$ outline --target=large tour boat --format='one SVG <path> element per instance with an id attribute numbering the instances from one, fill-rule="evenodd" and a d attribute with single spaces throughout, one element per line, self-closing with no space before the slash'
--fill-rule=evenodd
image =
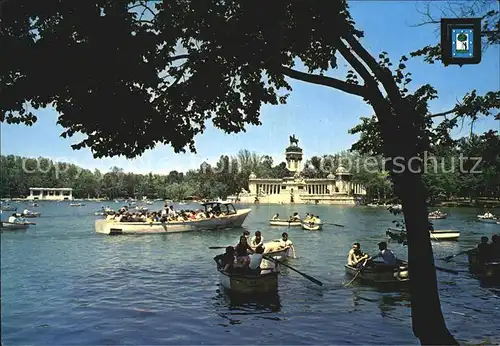
<path id="1" fill-rule="evenodd" d="M 96 232 L 110 235 L 129 234 L 144 234 L 167 233 L 173 233 L 195 231 L 234 228 L 242 227 L 241 226 L 252 209 L 236 209 L 232 203 L 216 201 L 212 202 L 201 203 L 207 213 L 211 209 L 217 208 L 221 210 L 223 216 L 194 220 L 180 221 L 158 222 L 147 223 L 145 222 L 120 222 L 112 220 L 95 220 L 95 226 Z"/>

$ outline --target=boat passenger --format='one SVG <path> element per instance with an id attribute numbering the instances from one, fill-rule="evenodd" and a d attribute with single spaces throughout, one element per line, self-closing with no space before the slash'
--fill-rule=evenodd
<path id="1" fill-rule="evenodd" d="M 283 231 L 281 242 L 283 247 L 287 247 L 289 246 L 293 252 L 293 258 L 296 258 L 296 253 L 292 242 L 288 237 L 288 233 L 284 232 Z"/>
<path id="2" fill-rule="evenodd" d="M 300 217 L 298 213 L 299 212 L 295 212 L 290 218 L 291 221 L 300 221 Z"/>
<path id="3" fill-rule="evenodd" d="M 487 261 L 491 256 L 492 248 L 491 244 L 488 243 L 489 240 L 487 236 L 482 236 L 481 238 L 481 242 L 477 247 L 478 252 L 477 253 L 477 259 L 479 263 L 483 263 Z"/>
<path id="4" fill-rule="evenodd" d="M 486 212 L 483 217 L 486 218 L 491 219 L 489 218 L 494 218 L 494 215 L 489 212 L 489 210 L 487 211 Z"/>
<path id="5" fill-rule="evenodd" d="M 306 222 L 310 221 L 310 220 L 312 217 L 313 216 L 308 213 L 307 212 L 304 218 L 304 222 Z"/>
<path id="6" fill-rule="evenodd" d="M 255 234 L 254 238 L 253 236 L 250 242 L 250 246 L 254 249 L 255 249 L 260 246 L 263 246 L 264 240 L 262 236 L 260 231 L 256 231 Z"/>
<path id="7" fill-rule="evenodd" d="M 8 222 L 11 223 L 22 223 L 19 221 L 21 220 L 17 218 L 16 213 L 14 213 L 8 218 Z"/>
<path id="8" fill-rule="evenodd" d="M 24 210 L 22 214 L 24 215 L 27 215 L 31 213 L 27 208 L 25 209 Z"/>
<path id="9" fill-rule="evenodd" d="M 248 257 L 249 252 L 252 253 L 254 252 L 248 243 L 247 237 L 245 235 L 241 235 L 239 243 L 238 243 L 235 248 L 237 259 L 237 261 L 240 266 L 247 266 L 250 260 L 249 255 Z"/>
<path id="10" fill-rule="evenodd" d="M 261 267 L 260 266 L 262 262 L 263 257 L 264 249 L 262 246 L 258 246 L 255 251 L 255 253 L 250 255 L 250 260 L 248 266 L 249 271 L 251 274 L 260 275 L 261 271 Z"/>
<path id="11" fill-rule="evenodd" d="M 221 269 L 226 272 L 230 272 L 233 271 L 234 267 L 234 259 L 235 251 L 233 247 L 231 246 L 227 246 L 225 254 L 219 255 L 215 257 L 214 258 L 214 259 L 218 265 L 218 268 Z"/>
<path id="12" fill-rule="evenodd" d="M 353 248 L 349 251 L 347 259 L 347 264 L 350 266 L 354 267 L 358 267 L 362 265 L 362 263 L 369 258 L 369 256 L 361 251 L 360 248 L 360 243 L 356 242 L 357 243 L 353 243 Z"/>
<path id="13" fill-rule="evenodd" d="M 247 239 L 248 242 L 248 238 L 250 237 L 250 232 L 246 230 L 244 230 L 242 235 L 246 237 L 245 238 Z"/>
<path id="14" fill-rule="evenodd" d="M 397 259 L 395 255 L 391 250 L 387 248 L 387 243 L 385 242 L 379 242 L 378 245 L 380 252 L 375 256 L 369 259 L 372 260 L 381 257 L 383 261 L 383 263 L 379 263 L 389 266 L 397 266 Z"/>
<path id="15" fill-rule="evenodd" d="M 272 218 L 272 220 L 279 220 L 279 213 L 275 214 Z"/>

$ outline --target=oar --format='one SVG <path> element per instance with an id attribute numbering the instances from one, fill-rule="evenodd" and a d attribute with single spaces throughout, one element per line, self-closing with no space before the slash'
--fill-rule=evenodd
<path id="1" fill-rule="evenodd" d="M 289 265 L 286 264 L 272 257 L 266 256 L 264 254 L 263 258 L 267 260 L 269 260 L 284 266 L 296 272 L 312 282 L 320 286 L 324 285 L 322 283 L 322 282 L 307 274 L 303 273 Z"/>
<path id="2" fill-rule="evenodd" d="M 209 249 L 225 249 L 228 247 L 226 246 L 213 246 L 209 247 Z"/>
<path id="3" fill-rule="evenodd" d="M 452 259 L 460 255 L 467 253 L 472 250 L 474 249 L 468 249 L 470 250 L 463 251 L 456 254 L 444 257 L 439 259 L 439 260 L 443 260 L 443 261 L 447 262 Z"/>
<path id="4" fill-rule="evenodd" d="M 358 269 L 356 275 L 354 276 L 352 280 L 351 280 L 346 284 L 343 286 L 347 286 L 351 284 L 351 283 L 355 281 L 355 280 L 364 268 L 368 261 L 366 260 L 365 260 L 361 267 Z"/>
<path id="5" fill-rule="evenodd" d="M 455 270 L 441 267 L 437 266 L 435 266 L 436 270 L 449 273 L 455 274 L 459 274 L 459 272 Z M 408 265 L 408 262 L 406 261 L 401 261 L 405 264 Z"/>
<path id="6" fill-rule="evenodd" d="M 459 274 L 459 272 L 455 270 L 451 269 L 444 268 L 436 266 L 435 265 L 436 270 L 438 270 L 444 272 L 455 274 Z"/>
<path id="7" fill-rule="evenodd" d="M 332 223 L 322 223 L 326 225 L 331 225 L 339 227 L 346 227 L 344 225 Z"/>

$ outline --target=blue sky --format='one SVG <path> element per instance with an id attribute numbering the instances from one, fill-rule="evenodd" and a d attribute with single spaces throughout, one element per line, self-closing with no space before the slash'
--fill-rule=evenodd
<path id="1" fill-rule="evenodd" d="M 196 138 L 197 154 L 175 154 L 170 147 L 162 145 L 146 152 L 142 157 L 132 160 L 121 158 L 94 159 L 89 149 L 75 151 L 69 146 L 81 137 L 67 139 L 59 138 L 62 128 L 56 125 L 57 113 L 49 109 L 37 112 L 38 122 L 32 127 L 1 124 L 1 146 L 3 155 L 11 154 L 30 157 L 48 157 L 58 161 L 70 162 L 86 168 L 108 171 L 112 165 L 137 173 L 166 173 L 172 170 L 184 171 L 198 167 L 204 160 L 214 164 L 222 154 L 234 155 L 241 149 L 247 149 L 272 156 L 277 161 L 282 161 L 284 149 L 288 144 L 288 136 L 295 133 L 307 158 L 314 155 L 329 154 L 348 149 L 358 137 L 347 134 L 347 130 L 359 123 L 359 117 L 372 115 L 372 111 L 360 98 L 331 89 L 292 80 L 293 91 L 286 105 L 262 107 L 261 126 L 249 126 L 246 133 L 228 135 L 208 125 L 206 132 Z M 429 44 L 438 43 L 439 33 L 436 26 L 411 27 L 421 21 L 422 17 L 416 10 L 420 5 L 413 1 L 355 1 L 350 3 L 351 11 L 358 28 L 366 32 L 362 43 L 375 57 L 382 51 L 387 51 L 395 62 L 403 55 Z M 412 89 L 428 82 L 439 90 L 439 98 L 431 103 L 431 112 L 439 112 L 450 109 L 467 91 L 476 88 L 479 94 L 500 89 L 500 73 L 499 69 L 500 51 L 499 46 L 488 49 L 479 65 L 451 66 L 445 68 L 442 64 L 424 64 L 421 59 L 412 59 L 407 63 L 408 69 L 413 75 Z M 500 131 L 500 123 L 491 118 L 479 121 L 475 126 L 476 131 L 481 132 L 492 128 Z M 345 76 L 345 67 L 341 63 L 340 70 L 330 75 Z M 468 127 L 462 130 L 458 135 L 467 135 Z M 214 152 L 214 143 L 218 143 L 219 152 Z"/>

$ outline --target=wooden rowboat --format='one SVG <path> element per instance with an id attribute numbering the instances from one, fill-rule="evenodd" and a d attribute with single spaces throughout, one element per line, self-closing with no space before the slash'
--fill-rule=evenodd
<path id="1" fill-rule="evenodd" d="M 500 259 L 490 261 L 481 263 L 478 258 L 477 248 L 467 252 L 468 257 L 469 267 L 472 273 L 476 276 L 480 278 L 491 280 L 500 280 Z"/>
<path id="2" fill-rule="evenodd" d="M 259 275 L 250 275 L 235 273 L 228 273 L 218 269 L 219 279 L 222 287 L 227 290 L 241 294 L 253 294 L 272 293 L 276 293 L 278 289 L 278 271 L 265 270 Z"/>
<path id="3" fill-rule="evenodd" d="M 361 269 L 345 264 L 345 271 L 347 275 L 361 282 L 369 284 L 378 285 L 394 284 L 399 285 L 408 285 L 410 280 L 407 263 L 399 260 L 399 267 L 391 267 L 380 264 L 376 262 L 370 262 L 363 268 Z"/>
<path id="4" fill-rule="evenodd" d="M 282 220 L 279 219 L 275 220 L 269 220 L 269 224 L 272 226 L 276 226 L 295 227 L 300 227 L 302 226 L 302 222 L 300 221 L 296 221 Z"/>
<path id="5" fill-rule="evenodd" d="M 16 223 L 4 222 L 0 222 L 0 227 L 2 230 L 3 231 L 10 231 L 21 230 L 25 230 L 29 228 L 30 223 Z"/>
<path id="6" fill-rule="evenodd" d="M 322 224 L 311 223 L 309 222 L 304 222 L 306 223 L 302 223 L 302 228 L 305 230 L 313 231 L 317 231 L 322 229 Z"/>

